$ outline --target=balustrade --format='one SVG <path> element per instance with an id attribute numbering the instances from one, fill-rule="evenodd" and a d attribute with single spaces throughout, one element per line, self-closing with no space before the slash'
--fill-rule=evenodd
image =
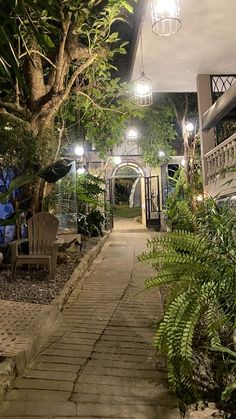
<path id="1" fill-rule="evenodd" d="M 211 184 L 220 180 L 228 176 L 230 169 L 236 167 L 236 133 L 235 133 L 227 139 L 222 143 L 209 152 L 204 156 L 204 161 L 206 169 L 207 185 Z"/>

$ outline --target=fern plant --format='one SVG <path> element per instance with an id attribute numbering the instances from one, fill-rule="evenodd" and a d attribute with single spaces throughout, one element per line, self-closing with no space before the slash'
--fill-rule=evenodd
<path id="1" fill-rule="evenodd" d="M 221 341 L 220 330 L 227 325 L 233 324 L 234 319 L 236 296 L 236 250 L 233 227 L 236 226 L 236 217 L 235 210 L 226 205 L 220 209 L 210 200 L 205 209 L 205 218 L 202 212 L 196 223 L 196 232 L 182 231 L 176 231 L 159 235 L 152 240 L 148 242 L 148 250 L 140 256 L 138 260 L 150 263 L 156 271 L 155 277 L 146 280 L 145 285 L 147 290 L 165 285 L 171 285 L 171 290 L 163 319 L 159 324 L 154 340 L 156 348 L 167 357 L 167 368 L 168 378 L 172 388 L 179 393 L 193 394 L 195 391 L 193 373 L 193 359 L 194 337 L 196 329 L 204 321 L 206 338 L 211 346 L 220 345 Z"/>

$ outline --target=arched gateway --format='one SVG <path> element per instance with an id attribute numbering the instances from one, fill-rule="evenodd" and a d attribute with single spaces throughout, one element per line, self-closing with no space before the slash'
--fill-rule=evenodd
<path id="1" fill-rule="evenodd" d="M 106 198 L 111 210 L 111 222 L 113 226 L 113 218 L 112 209 L 115 204 L 115 182 L 117 178 L 123 178 L 121 177 L 137 179 L 133 186 L 133 190 L 131 191 L 130 204 L 132 206 L 132 199 L 134 199 L 135 193 L 138 194 L 137 190 L 140 188 L 140 198 L 142 218 L 142 222 L 143 226 L 158 229 L 160 228 L 160 202 L 159 179 L 159 175 L 151 176 L 151 169 L 147 166 L 143 165 L 138 155 L 136 158 L 129 156 L 122 156 L 122 162 L 108 169 L 106 173 Z"/>

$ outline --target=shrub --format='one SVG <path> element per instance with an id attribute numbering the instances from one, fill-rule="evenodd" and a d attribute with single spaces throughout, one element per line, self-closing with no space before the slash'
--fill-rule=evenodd
<path id="1" fill-rule="evenodd" d="M 233 331 L 235 319 L 236 277 L 236 253 L 235 236 L 236 216 L 235 209 L 231 208 L 227 203 L 219 208 L 213 200 L 209 200 L 194 220 L 196 232 L 186 231 L 176 231 L 158 236 L 148 242 L 148 249 L 138 259 L 149 263 L 157 270 L 154 278 L 146 280 L 145 285 L 147 290 L 164 285 L 171 285 L 171 290 L 169 294 L 164 317 L 159 323 L 154 340 L 156 348 L 166 355 L 167 361 L 168 378 L 172 388 L 180 395 L 186 394 L 194 396 L 196 392 L 193 374 L 193 358 L 194 338 L 200 325 L 205 324 L 202 332 L 205 337 L 205 343 L 213 346 L 221 344 L 221 331 L 226 327 Z"/>

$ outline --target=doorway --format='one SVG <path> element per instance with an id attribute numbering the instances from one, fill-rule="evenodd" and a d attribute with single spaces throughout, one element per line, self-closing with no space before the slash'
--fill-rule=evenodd
<path id="1" fill-rule="evenodd" d="M 112 179 L 113 185 L 112 190 L 113 194 L 112 198 L 113 206 L 113 228 L 116 230 L 125 230 L 142 229 L 146 227 L 146 222 L 143 210 L 145 206 L 144 181 L 143 171 L 139 166 L 133 163 L 126 163 L 118 166 L 114 171 Z"/>

